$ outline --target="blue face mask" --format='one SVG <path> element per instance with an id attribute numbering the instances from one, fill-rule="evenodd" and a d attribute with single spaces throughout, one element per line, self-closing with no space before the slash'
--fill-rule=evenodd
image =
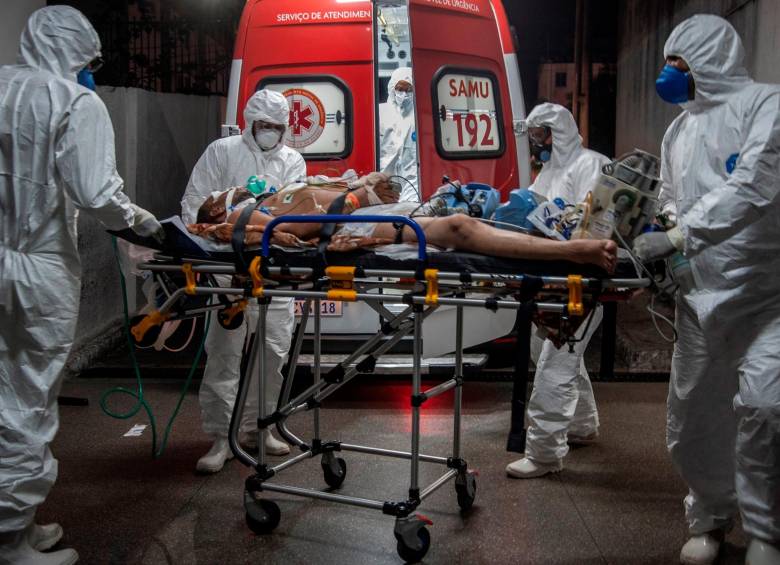
<path id="1" fill-rule="evenodd" d="M 77 83 L 93 91 L 96 91 L 96 86 L 92 72 L 86 68 L 80 71 L 77 76 Z"/>
<path id="2" fill-rule="evenodd" d="M 666 64 L 661 71 L 656 81 L 656 90 L 659 96 L 665 101 L 672 104 L 680 104 L 689 101 L 689 87 L 690 73 L 681 71 L 674 67 Z"/>

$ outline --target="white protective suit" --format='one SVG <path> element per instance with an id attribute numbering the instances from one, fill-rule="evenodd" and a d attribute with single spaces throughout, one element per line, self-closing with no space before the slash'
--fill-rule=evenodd
<path id="1" fill-rule="evenodd" d="M 677 296 L 677 329 L 679 337 L 673 356 L 668 404 L 667 441 L 671 456 L 690 489 L 684 503 L 690 530 L 695 535 L 729 525 L 739 506 L 745 531 L 752 537 L 780 544 L 780 304 L 776 299 L 780 281 L 780 87 L 752 82 L 743 66 L 744 50 L 738 34 L 727 21 L 712 15 L 697 15 L 677 25 L 666 42 L 664 53 L 684 58 L 695 80 L 695 100 L 682 104 L 684 110 L 667 129 L 662 146 L 662 188 L 660 196 L 663 209 L 676 215 L 684 236 L 684 253 L 690 261 L 693 276 Z M 737 154 L 736 168 L 730 174 L 725 163 Z"/>
<path id="2" fill-rule="evenodd" d="M 211 192 L 248 184 L 247 180 L 253 175 L 269 180 L 269 184 L 279 187 L 306 177 L 306 163 L 301 155 L 281 142 L 271 150 L 262 151 L 253 136 L 252 125 L 256 120 L 288 125 L 289 109 L 285 97 L 277 92 L 262 90 L 255 93 L 248 101 L 244 110 L 245 127 L 241 135 L 219 139 L 209 145 L 194 168 L 182 201 L 182 218 L 185 223 L 195 223 L 198 209 Z M 199 395 L 204 431 L 217 438 L 227 436 L 237 389 L 243 347 L 247 334 L 254 332 L 257 323 L 258 307 L 255 301 L 245 312 L 245 322 L 239 329 L 225 330 L 212 318 L 205 346 L 208 357 Z M 293 301 L 276 298 L 269 303 L 266 329 L 267 343 L 266 367 L 267 371 L 266 413 L 275 410 L 281 379 L 281 370 L 289 349 L 294 325 Z M 243 431 L 255 430 L 258 413 L 256 388 L 258 378 L 255 374 L 248 396 L 241 427 Z M 219 283 L 229 285 L 229 276 Z"/>
<path id="3" fill-rule="evenodd" d="M 590 339 L 602 320 L 602 308 L 598 307 L 591 315 L 590 325 L 583 322 L 575 337 L 582 340 L 575 344 L 574 353 L 570 353 L 567 344 L 559 349 L 549 340 L 542 341 L 534 331 L 531 347 L 532 356 L 536 364 L 534 386 L 528 405 L 528 423 L 525 455 L 534 461 L 542 463 L 552 463 L 560 460 L 568 453 L 567 434 L 585 437 L 597 432 L 599 424 L 598 414 L 592 388 L 583 357 Z M 598 177 L 602 166 L 609 162 L 608 158 L 596 152 L 584 148 L 573 115 L 565 108 L 557 104 L 545 103 L 534 108 L 526 120 L 529 127 L 550 127 L 552 131 L 552 152 L 550 160 L 545 164 L 530 189 L 550 199 L 560 197 L 570 203 L 582 202 Z"/>
<path id="4" fill-rule="evenodd" d="M 85 211 L 111 229 L 125 229 L 133 224 L 133 211 L 115 167 L 114 134 L 108 112 L 97 94 L 77 84 L 75 75 L 100 53 L 99 37 L 83 14 L 66 5 L 40 9 L 31 15 L 22 34 L 17 65 L 0 67 L 0 533 L 21 530 L 32 523 L 37 507 L 44 501 L 57 476 L 58 464 L 49 447 L 58 429 L 57 397 L 64 365 L 74 338 L 80 295 L 80 262 L 76 238 L 77 210 Z"/>
<path id="5" fill-rule="evenodd" d="M 408 110 L 402 110 L 397 103 L 394 93 L 396 84 L 402 80 L 413 84 L 412 71 L 410 67 L 400 67 L 392 72 L 388 85 L 388 102 L 379 105 L 380 157 L 380 170 L 389 175 L 395 175 L 406 178 L 409 182 L 400 179 L 396 179 L 402 187 L 400 202 L 419 202 L 420 198 L 418 178 L 418 165 L 416 135 L 415 115 L 413 103 Z"/>

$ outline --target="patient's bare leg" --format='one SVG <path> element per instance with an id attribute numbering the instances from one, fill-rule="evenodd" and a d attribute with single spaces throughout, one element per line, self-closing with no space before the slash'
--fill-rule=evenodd
<path id="1" fill-rule="evenodd" d="M 590 240 L 556 241 L 495 228 L 465 215 L 456 214 L 444 217 L 418 217 L 413 219 L 422 227 L 428 242 L 439 247 L 502 257 L 524 259 L 561 260 L 598 265 L 608 271 L 614 271 L 616 260 L 617 247 L 614 242 L 607 240 Z M 395 229 L 389 224 L 379 224 L 373 235 L 377 237 L 394 237 Z M 417 242 L 415 232 L 406 226 L 403 231 L 403 240 L 407 242 Z"/>

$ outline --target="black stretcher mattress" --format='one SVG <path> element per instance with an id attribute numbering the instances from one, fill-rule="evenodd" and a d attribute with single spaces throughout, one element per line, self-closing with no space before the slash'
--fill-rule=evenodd
<path id="1" fill-rule="evenodd" d="M 429 253 L 426 267 L 461 273 L 520 274 L 539 276 L 565 276 L 573 274 L 596 278 L 639 278 L 633 265 L 629 260 L 619 262 L 614 274 L 608 275 L 604 270 L 592 265 L 584 265 L 569 262 L 509 259 L 464 252 L 445 251 Z M 378 254 L 370 249 L 351 252 L 320 252 L 316 249 L 286 251 L 272 246 L 267 266 L 314 268 L 320 270 L 327 266 L 353 266 L 368 269 L 417 271 L 421 265 L 417 259 L 400 259 Z M 243 251 L 243 263 L 235 252 L 208 252 L 196 245 L 191 238 L 182 237 L 179 232 L 169 231 L 166 226 L 167 237 L 161 246 L 152 238 L 142 238 L 129 229 L 111 233 L 131 243 L 154 249 L 177 259 L 206 260 L 229 263 L 239 266 L 248 265 L 255 256 L 261 255 L 260 248 Z"/>

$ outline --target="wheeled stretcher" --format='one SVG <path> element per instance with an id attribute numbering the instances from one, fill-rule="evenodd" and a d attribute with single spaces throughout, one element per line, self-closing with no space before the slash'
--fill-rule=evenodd
<path id="1" fill-rule="evenodd" d="M 630 265 L 621 264 L 613 277 L 594 267 L 560 263 L 511 260 L 452 252 L 427 253 L 425 234 L 413 220 L 400 216 L 283 216 L 267 224 L 260 250 L 247 250 L 235 245 L 232 253 L 209 253 L 193 258 L 169 248 L 139 267 L 152 272 L 168 295 L 158 310 L 134 321 L 131 332 L 138 343 L 151 340 L 162 321 L 198 316 L 212 310 L 225 328 L 238 328 L 249 300 L 258 301 L 260 313 L 255 334 L 247 349 L 229 434 L 230 447 L 240 462 L 256 470 L 246 481 L 244 501 L 248 526 L 257 533 L 271 532 L 280 522 L 280 509 L 273 501 L 259 497 L 265 491 L 286 493 L 373 509 L 394 516 L 398 555 L 409 562 L 421 559 L 430 547 L 429 521 L 415 512 L 427 496 L 453 479 L 459 507 L 465 510 L 473 506 L 477 481 L 461 452 L 461 406 L 463 379 L 464 308 L 512 309 L 529 328 L 532 315 L 542 312 L 557 317 L 563 337 L 572 339 L 579 324 L 597 302 L 627 295 L 631 290 L 651 285 L 649 280 L 639 277 Z M 400 451 L 323 439 L 320 424 L 320 408 L 324 400 L 359 374 L 371 374 L 378 359 L 408 334 L 413 341 L 410 450 Z M 415 259 L 396 259 L 368 251 L 352 253 L 330 253 L 320 250 L 288 252 L 269 246 L 274 227 L 280 223 L 321 223 L 389 222 L 414 228 L 418 241 Z M 336 490 L 346 478 L 347 464 L 339 453 L 356 452 L 410 461 L 409 490 L 404 497 L 391 501 L 349 496 L 330 491 L 281 484 L 276 480 L 285 469 L 318 456 L 326 485 Z M 322 300 L 361 301 L 370 305 L 383 319 L 381 330 L 326 373 L 321 370 L 320 321 Z M 271 299 L 289 297 L 305 300 L 276 410 L 266 414 L 265 359 L 266 312 Z M 442 304 L 456 307 L 454 374 L 442 383 L 423 390 L 421 370 L 423 320 Z M 237 439 L 251 374 L 260 374 L 258 431 L 275 426 L 280 434 L 301 452 L 275 465 L 268 464 L 262 440 L 256 458 L 244 451 Z M 452 450 L 446 455 L 420 454 L 420 413 L 429 399 L 454 389 Z M 513 401 L 513 424 L 507 448 L 516 451 L 524 442 L 523 422 L 528 360 L 528 343 L 520 343 Z M 293 382 L 305 328 L 313 314 L 314 382 L 292 398 Z M 289 416 L 307 411 L 313 414 L 313 437 L 308 441 L 297 436 L 288 427 Z M 442 465 L 444 473 L 427 486 L 419 483 L 420 462 Z M 218 287 L 214 275 L 234 275 L 230 287 Z M 404 305 L 399 313 L 390 312 L 388 304 Z M 217 297 L 207 303 L 202 297 Z"/>

